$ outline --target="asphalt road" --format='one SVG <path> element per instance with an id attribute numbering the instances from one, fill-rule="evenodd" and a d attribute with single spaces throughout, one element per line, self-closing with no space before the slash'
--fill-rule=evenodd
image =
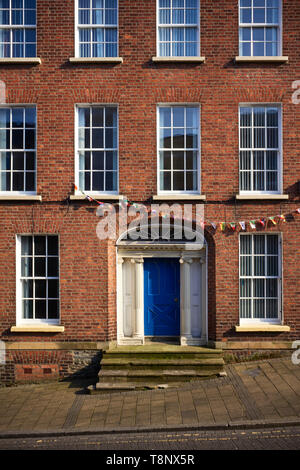
<path id="1" fill-rule="evenodd" d="M 284 428 L 277 428 L 250 430 L 199 431 L 170 432 L 113 434 L 64 436 L 58 437 L 22 438 L 0 439 L 0 450 L 102 450 L 151 451 L 155 450 L 168 451 L 168 455 L 177 455 L 175 451 L 212 450 L 300 450 L 300 427 L 286 427 Z M 145 464 L 160 464 L 164 462 L 155 462 L 155 458 L 150 456 L 150 451 L 141 458 L 138 467 L 142 468 Z M 193 463 L 197 463 L 197 454 Z M 172 464 L 177 464 L 180 462 L 175 460 Z M 143 459 L 148 460 L 143 463 Z"/>

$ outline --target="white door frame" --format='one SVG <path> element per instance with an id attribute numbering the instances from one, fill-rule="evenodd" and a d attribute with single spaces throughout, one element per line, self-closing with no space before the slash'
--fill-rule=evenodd
<path id="1" fill-rule="evenodd" d="M 143 266 L 144 258 L 177 258 L 180 263 L 180 345 L 207 345 L 208 335 L 207 306 L 207 244 L 200 245 L 189 243 L 151 243 L 131 242 L 127 243 L 123 241 L 117 245 L 117 342 L 121 345 L 140 345 L 145 343 L 144 328 L 144 271 Z M 192 336 L 191 284 L 190 280 L 192 262 L 201 264 L 201 336 Z M 124 304 L 124 288 L 129 290 L 128 296 L 131 300 L 129 305 Z"/>

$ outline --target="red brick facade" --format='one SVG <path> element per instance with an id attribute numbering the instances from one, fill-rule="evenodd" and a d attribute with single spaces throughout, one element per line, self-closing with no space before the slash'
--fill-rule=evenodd
<path id="1" fill-rule="evenodd" d="M 17 64 L 0 64 L 0 80 L 6 84 L 6 104 L 36 104 L 37 111 L 37 194 L 42 196 L 42 202 L 0 201 L 0 338 L 8 343 L 23 342 L 22 350 L 8 361 L 19 365 L 15 372 L 19 379 L 24 372 L 21 364 L 31 365 L 24 343 L 102 342 L 116 340 L 116 248 L 114 243 L 100 241 L 96 236 L 96 205 L 87 201 L 69 201 L 69 197 L 74 191 L 74 108 L 76 104 L 117 104 L 119 112 L 119 193 L 131 200 L 149 204 L 157 192 L 156 105 L 160 103 L 199 103 L 201 107 L 201 194 L 206 195 L 205 218 L 215 222 L 249 220 L 281 214 L 289 214 L 300 206 L 300 105 L 292 104 L 293 82 L 300 79 L 300 4 L 298 0 L 283 0 L 283 55 L 290 57 L 288 63 L 264 63 L 236 64 L 233 58 L 238 55 L 238 9 L 236 0 L 201 0 L 201 53 L 206 59 L 204 64 L 153 63 L 151 58 L 156 55 L 156 0 L 119 0 L 119 55 L 124 59 L 122 64 L 88 64 L 70 63 L 69 58 L 74 56 L 74 0 L 37 0 L 37 55 L 42 61 L 40 65 Z M 239 244 L 237 231 L 208 230 L 208 339 L 214 341 L 292 341 L 300 338 L 300 256 L 299 243 L 300 215 L 295 214 L 285 222 L 274 226 L 268 225 L 267 231 L 283 234 L 283 300 L 284 324 L 290 327 L 290 333 L 237 333 L 234 328 L 239 322 Z M 16 234 L 59 234 L 60 240 L 60 322 L 65 328 L 64 333 L 13 333 L 9 330 L 16 324 Z M 283 194 L 289 195 L 289 201 L 238 201 L 234 198 L 239 192 L 238 107 L 240 103 L 281 103 L 283 112 Z M 52 368 L 64 360 L 54 354 L 48 359 L 32 360 L 43 367 Z"/>

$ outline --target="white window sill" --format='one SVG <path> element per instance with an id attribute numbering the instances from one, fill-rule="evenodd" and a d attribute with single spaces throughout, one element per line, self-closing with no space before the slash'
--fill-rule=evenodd
<path id="1" fill-rule="evenodd" d="M 42 201 L 42 196 L 40 195 L 0 195 L 0 201 L 12 201 L 16 200 L 25 201 Z"/>
<path id="2" fill-rule="evenodd" d="M 205 61 L 205 57 L 195 56 L 183 57 L 185 56 L 177 57 L 162 57 L 154 56 L 156 57 L 152 57 L 152 61 L 155 62 L 174 62 L 193 63 L 204 63 Z"/>
<path id="3" fill-rule="evenodd" d="M 252 325 L 235 326 L 235 331 L 238 332 L 288 332 L 290 331 L 290 327 L 285 325 L 267 324 L 259 325 L 256 324 Z"/>
<path id="4" fill-rule="evenodd" d="M 12 326 L 10 330 L 11 332 L 16 333 L 25 333 L 29 332 L 36 333 L 63 333 L 65 329 L 64 326 L 54 325 L 45 325 L 47 324 L 41 325 L 35 325 L 31 324 L 33 325 L 28 325 Z"/>
<path id="5" fill-rule="evenodd" d="M 90 57 L 86 58 L 82 57 L 70 57 L 68 62 L 75 63 L 123 63 L 123 58 L 121 57 L 94 57 Z"/>
<path id="6" fill-rule="evenodd" d="M 251 63 L 255 62 L 276 63 L 287 63 L 290 57 L 286 56 L 236 56 L 235 58 L 235 62 L 238 63 Z"/>
<path id="7" fill-rule="evenodd" d="M 3 64 L 41 64 L 41 59 L 37 57 L 25 57 L 23 58 L 0 58 L 0 65 Z"/>
<path id="8" fill-rule="evenodd" d="M 106 200 L 123 200 L 126 198 L 122 195 L 110 194 L 103 194 L 99 193 L 101 194 L 88 194 L 86 196 L 81 194 L 75 195 L 77 194 L 73 195 L 70 196 L 70 200 L 80 201 L 83 200 L 87 200 L 87 196 L 88 196 L 89 196 L 93 199 L 101 201 L 99 202 Z"/>
<path id="9" fill-rule="evenodd" d="M 235 196 L 236 200 L 287 200 L 289 199 L 289 195 L 275 194 L 259 194 L 257 195 L 253 194 L 249 194 L 247 195 L 237 195 Z"/>
<path id="10" fill-rule="evenodd" d="M 164 200 L 176 200 L 180 201 L 187 200 L 200 200 L 204 201 L 206 200 L 206 196 L 205 195 L 193 194 L 169 194 L 167 195 L 155 195 L 153 196 L 153 200 L 163 201 Z"/>

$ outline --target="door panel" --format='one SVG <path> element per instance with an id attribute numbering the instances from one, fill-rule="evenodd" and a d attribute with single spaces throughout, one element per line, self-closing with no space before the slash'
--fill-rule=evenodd
<path id="1" fill-rule="evenodd" d="M 145 336 L 180 336 L 180 267 L 178 259 L 160 258 L 144 259 L 144 290 Z"/>

